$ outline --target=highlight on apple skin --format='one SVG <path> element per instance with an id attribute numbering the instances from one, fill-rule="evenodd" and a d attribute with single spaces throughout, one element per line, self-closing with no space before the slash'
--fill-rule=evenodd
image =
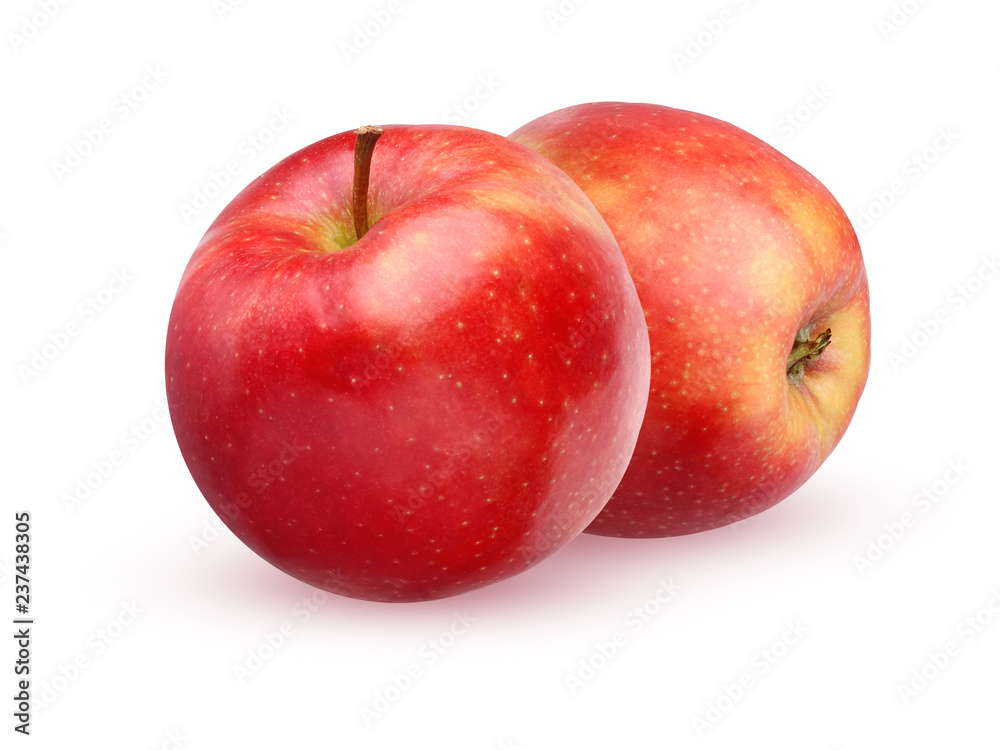
<path id="1" fill-rule="evenodd" d="M 416 601 L 456 595 L 515 575 L 546 558 L 582 532 L 604 506 L 625 470 L 640 429 L 649 387 L 649 345 L 641 306 L 615 238 L 584 193 L 549 161 L 501 136 L 463 127 L 392 125 L 362 137 L 351 131 L 327 138 L 291 155 L 253 182 L 228 205 L 205 233 L 181 279 L 169 321 L 165 365 L 169 409 L 178 444 L 198 488 L 229 528 L 254 552 L 292 577 L 338 594 L 379 601 Z M 355 206 L 356 174 L 371 175 Z"/>
<path id="2" fill-rule="evenodd" d="M 652 372 L 648 406 L 636 449 L 620 487 L 587 532 L 619 537 L 664 537 L 708 530 L 750 517 L 786 498 L 816 472 L 844 435 L 866 383 L 870 360 L 869 290 L 858 239 L 842 207 L 815 177 L 764 142 L 731 124 L 704 115 L 652 104 L 605 102 L 568 107 L 536 119 L 509 137 L 536 150 L 566 172 L 590 197 L 618 240 L 642 303 L 650 336 Z"/>

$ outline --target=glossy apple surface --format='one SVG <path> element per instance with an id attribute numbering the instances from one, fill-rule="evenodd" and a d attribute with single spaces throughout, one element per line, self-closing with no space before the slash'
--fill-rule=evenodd
<path id="1" fill-rule="evenodd" d="M 767 509 L 800 487 L 831 453 L 850 423 L 868 375 L 870 352 L 869 296 L 865 270 L 856 234 L 840 205 L 815 177 L 764 142 L 734 126 L 708 116 L 655 105 L 610 102 L 581 105 L 553 112 L 518 129 L 511 138 L 536 150 L 569 174 L 593 201 L 619 241 L 645 311 L 652 355 L 650 398 L 636 450 L 620 487 L 587 531 L 610 536 L 659 537 L 698 532 L 731 523 Z"/>
<path id="2" fill-rule="evenodd" d="M 302 581 L 345 596 L 386 601 L 413 601 L 453 595 L 506 578 L 537 563 L 579 534 L 603 507 L 624 471 L 639 431 L 648 391 L 649 348 L 641 306 L 612 233 L 577 185 L 537 154 L 499 136 L 457 126 L 387 126 L 374 150 L 367 204 L 370 229 L 357 241 L 352 214 L 354 131 L 324 139 L 286 158 L 246 188 L 209 227 L 183 275 L 171 313 L 166 348 L 166 379 L 171 417 L 180 449 L 202 494 L 234 533 L 264 559 Z"/>

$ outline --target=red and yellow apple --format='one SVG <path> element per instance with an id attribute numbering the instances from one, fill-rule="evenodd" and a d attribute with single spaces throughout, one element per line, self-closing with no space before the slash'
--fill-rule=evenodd
<path id="1" fill-rule="evenodd" d="M 191 474 L 212 508 L 250 549 L 291 576 L 338 594 L 381 601 L 417 601 L 458 594 L 521 572 L 567 544 L 598 515 L 625 471 L 642 422 L 649 385 L 649 347 L 641 305 L 613 235 L 586 196 L 568 177 L 534 152 L 499 136 L 459 126 L 388 126 L 362 149 L 371 165 L 355 167 L 356 132 L 332 136 L 291 155 L 245 188 L 209 227 L 184 272 L 171 313 L 166 348 L 167 394 L 175 435 Z"/>
<path id="2" fill-rule="evenodd" d="M 652 354 L 652 373 L 648 405 L 638 443 L 625 476 L 606 507 L 586 531 L 625 537 L 662 537 L 702 531 L 734 522 L 769 508 L 801 486 L 829 456 L 850 423 L 870 369 L 869 288 L 857 237 L 842 207 L 815 177 L 767 144 L 733 125 L 707 116 L 656 105 L 607 102 L 574 106 L 548 114 L 518 129 L 511 138 L 534 149 L 566 172 L 587 194 L 611 228 L 624 255 L 644 309 Z"/>

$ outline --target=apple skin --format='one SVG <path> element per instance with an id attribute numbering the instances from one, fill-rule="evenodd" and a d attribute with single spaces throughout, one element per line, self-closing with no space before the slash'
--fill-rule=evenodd
<path id="1" fill-rule="evenodd" d="M 181 452 L 200 491 L 231 530 L 254 552 L 293 577 L 337 594 L 378 601 L 417 601 L 452 596 L 511 576 L 539 562 L 581 533 L 607 501 L 628 464 L 641 425 L 649 383 L 649 347 L 641 306 L 612 233 L 580 189 L 564 174 L 532 151 L 497 135 L 463 127 L 387 125 L 374 150 L 368 199 L 370 230 L 357 242 L 351 205 L 355 132 L 331 136 L 284 159 L 241 192 L 211 225 L 185 269 L 171 313 L 166 346 L 166 382 L 171 418 Z"/>
<path id="2" fill-rule="evenodd" d="M 741 520 L 769 508 L 799 488 L 829 456 L 850 423 L 867 378 L 870 359 L 869 291 L 858 239 L 840 204 L 812 175 L 761 140 L 730 124 L 704 115 L 651 104 L 604 102 L 571 107 L 548 114 L 518 129 L 509 137 L 538 151 L 572 177 L 587 193 L 611 228 L 623 252 L 645 312 L 652 355 L 650 398 L 637 446 L 621 485 L 587 532 L 620 537 L 663 537 L 699 532 Z M 812 341 L 830 328 L 830 343 L 794 375 L 788 375 L 788 359 L 799 330 Z"/>

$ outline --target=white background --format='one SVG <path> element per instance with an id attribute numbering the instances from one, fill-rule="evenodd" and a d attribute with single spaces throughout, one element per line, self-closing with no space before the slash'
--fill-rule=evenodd
<path id="1" fill-rule="evenodd" d="M 1000 279 L 973 280 L 997 258 L 999 6 L 992 2 L 714 0 L 710 2 L 389 0 L 334 3 L 248 0 L 231 9 L 209 0 L 162 3 L 9 0 L 0 13 L 0 225 L 4 514 L 0 524 L 3 618 L 14 618 L 14 510 L 32 511 L 33 681 L 33 736 L 3 746 L 401 748 L 781 747 L 840 748 L 996 746 L 1000 655 L 1000 531 L 996 379 Z M 455 599 L 393 606 L 322 595 L 268 566 L 219 525 L 189 476 L 161 410 L 166 320 L 181 272 L 208 223 L 245 184 L 279 159 L 322 137 L 371 123 L 455 122 L 504 134 L 557 107 L 607 99 L 656 102 L 724 118 L 772 142 L 829 186 L 858 226 L 870 278 L 874 332 L 871 376 L 853 424 L 835 453 L 803 490 L 741 526 L 681 538 L 640 541 L 585 536 L 522 576 Z M 124 459 L 86 500 L 68 509 L 65 498 L 116 449 Z M 8 635 L 3 652 L 4 735 L 13 735 L 14 652 Z M 76 336 L 36 369 L 32 357 L 75 325 Z M 588 663 L 599 668 L 575 692 L 566 680 Z M 233 159 L 238 173 L 218 191 L 212 177 Z M 917 669 L 931 676 L 915 695 L 902 696 Z M 112 301 L 93 315 L 78 312 L 101 292 Z M 95 148 L 85 142 L 104 117 L 111 125 Z M 618 650 L 603 662 L 599 647 L 620 633 Z M 449 635 L 458 615 L 474 620 L 458 637 Z M 199 190 L 212 196 L 203 209 L 187 212 Z M 657 601 L 664 580 L 677 588 L 669 603 Z M 70 150 L 85 154 L 75 168 L 64 170 Z M 932 653 L 953 653 L 935 674 Z M 450 644 L 434 660 L 432 642 Z"/>

